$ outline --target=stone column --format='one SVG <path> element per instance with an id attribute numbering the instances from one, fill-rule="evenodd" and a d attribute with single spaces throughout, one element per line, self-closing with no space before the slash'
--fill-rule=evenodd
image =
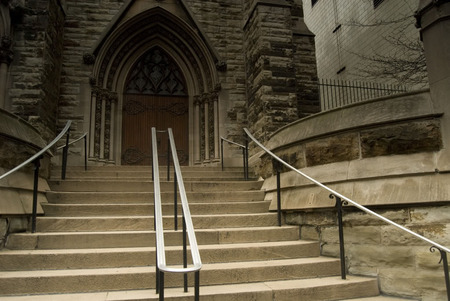
<path id="1" fill-rule="evenodd" d="M 11 38 L 8 36 L 2 36 L 0 43 L 0 108 L 5 109 L 7 94 L 7 90 L 8 70 L 9 66 L 12 61 L 13 55 L 11 48 Z"/>
<path id="2" fill-rule="evenodd" d="M 424 45 L 431 96 L 436 112 L 444 114 L 440 121 L 444 148 L 438 159 L 438 168 L 441 170 L 450 170 L 450 67 L 450 0 L 420 0 L 419 7 L 416 13 L 417 25 L 421 30 L 421 35 Z"/>
<path id="3" fill-rule="evenodd" d="M 218 99 L 218 92 L 215 92 L 213 97 L 214 111 L 214 159 L 219 159 L 220 155 L 220 146 L 219 127 L 219 120 Z"/>
<path id="4" fill-rule="evenodd" d="M 89 143 L 89 157 L 94 157 L 95 155 L 95 132 L 96 126 L 95 128 L 96 112 L 97 94 L 97 90 L 94 89 L 92 92 L 91 99 L 91 115 L 90 122 Z"/>
<path id="5" fill-rule="evenodd" d="M 201 158 L 200 143 L 200 109 L 201 101 L 200 96 L 194 96 L 194 148 L 194 157 L 195 163 L 200 163 Z"/>
<path id="6" fill-rule="evenodd" d="M 203 95 L 204 105 L 204 127 L 205 151 L 205 159 L 204 157 L 205 162 L 209 162 L 210 158 L 210 143 L 209 132 L 210 134 L 209 127 L 210 127 L 209 120 L 209 101 L 210 103 L 209 95 L 205 94 Z"/>

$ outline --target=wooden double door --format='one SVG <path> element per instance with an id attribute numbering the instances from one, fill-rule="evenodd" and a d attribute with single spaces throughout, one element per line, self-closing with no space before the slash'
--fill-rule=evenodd
<path id="1" fill-rule="evenodd" d="M 122 120 L 122 165 L 152 165 L 151 128 L 154 127 L 159 131 L 165 131 L 169 128 L 172 128 L 173 133 L 179 159 L 181 165 L 189 165 L 189 137 L 188 132 L 189 108 L 187 96 L 175 96 L 135 94 L 125 94 L 123 103 Z M 167 165 L 168 132 L 157 132 L 159 161 L 160 165 Z"/>

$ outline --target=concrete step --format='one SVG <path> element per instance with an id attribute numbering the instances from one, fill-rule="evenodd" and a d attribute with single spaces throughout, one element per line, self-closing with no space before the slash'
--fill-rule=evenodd
<path id="1" fill-rule="evenodd" d="M 256 283 L 226 285 L 204 286 L 200 286 L 200 299 L 203 301 L 228 301 L 232 300 L 247 301 L 288 301 L 297 300 L 314 301 L 323 300 L 382 301 L 405 301 L 405 299 L 384 296 L 362 297 L 363 296 L 376 295 L 378 291 L 376 279 L 352 276 L 346 280 L 342 280 L 338 277 L 324 277 L 312 279 L 277 281 L 271 281 Z M 149 290 L 112 291 L 80 294 L 40 295 L 32 296 L 34 301 L 77 301 L 81 300 L 90 301 L 129 301 L 133 300 L 138 301 L 153 301 L 158 300 L 158 296 L 153 289 Z M 192 288 L 189 288 L 189 292 L 185 293 L 179 288 L 165 289 L 165 301 L 189 301 L 193 300 L 194 293 Z M 3 297 L 2 301 L 22 301 L 29 300 L 30 296 L 16 296 L 12 297 Z"/>
<path id="2" fill-rule="evenodd" d="M 52 270 L 32 271 L 5 271 L 0 274 L 0 294 L 7 295 L 40 294 L 86 292 L 92 292 L 106 290 L 126 290 L 155 288 L 155 271 L 154 267 L 129 267 L 125 268 L 93 269 Z M 335 276 L 339 274 L 340 268 L 339 261 L 335 259 L 319 257 L 314 258 L 283 259 L 279 260 L 208 264 L 204 265 L 201 271 L 201 280 L 202 286 L 207 285 L 246 283 L 295 279 Z M 171 273 L 165 276 L 165 287 L 177 287 L 182 286 L 183 275 Z M 192 286 L 192 275 L 190 281 Z"/>
<path id="3" fill-rule="evenodd" d="M 153 192 L 153 182 L 149 180 L 123 180 L 119 179 L 115 180 L 72 180 L 50 180 L 48 183 L 52 191 L 92 192 L 98 191 L 99 192 Z M 260 190 L 262 186 L 263 181 L 217 181 L 213 182 L 207 181 L 201 182 L 185 182 L 185 191 L 190 192 L 233 191 Z M 169 192 L 174 190 L 174 186 L 173 182 L 163 181 L 161 183 L 161 191 Z"/>
<path id="4" fill-rule="evenodd" d="M 36 221 L 36 229 L 40 232 L 50 232 L 103 231 L 144 231 L 153 229 L 154 221 L 154 217 L 146 214 L 141 216 L 122 216 L 110 217 L 111 216 L 100 217 L 38 217 Z M 194 215 L 192 217 L 193 224 L 195 229 L 246 227 L 252 227 L 277 226 L 277 217 L 276 213 L 260 213 L 258 214 L 221 214 L 208 216 Z M 174 220 L 173 216 L 163 216 L 163 223 L 164 229 L 174 229 Z M 182 221 L 181 216 L 178 216 L 178 223 L 180 226 Z"/>
<path id="5" fill-rule="evenodd" d="M 412 300 L 385 296 L 361 297 L 355 297 L 355 296 L 376 294 L 376 280 L 370 278 L 351 276 L 346 280 L 342 280 L 337 277 L 323 277 L 314 279 L 294 280 L 278 281 L 244 284 L 205 286 L 200 286 L 200 297 L 202 301 L 228 301 L 232 300 L 247 301 L 285 301 L 300 300 L 311 301 L 326 300 L 330 301 L 335 300 L 350 301 L 401 301 Z M 158 300 L 158 296 L 152 288 L 147 290 L 112 291 L 78 294 L 40 295 L 3 297 L 2 301 L 27 301 L 31 298 L 35 301 L 77 301 L 81 300 L 88 301 L 154 301 Z M 193 300 L 194 292 L 190 286 L 189 292 L 185 293 L 179 288 L 170 288 L 165 290 L 165 301 L 189 301 Z M 294 298 L 290 297 L 284 298 L 283 295 L 288 291 Z"/>
<path id="6" fill-rule="evenodd" d="M 51 270 L 66 269 L 133 267 L 144 266 L 155 266 L 155 247 L 141 247 L 139 248 L 111 248 L 89 249 L 47 250 L 26 250 L 18 251 L 4 250 L 0 251 L 0 265 L 3 271 Z M 265 242 L 238 244 L 206 245 L 199 246 L 203 264 L 245 261 L 257 261 L 319 256 L 319 246 L 317 242 L 303 241 L 282 241 L 280 242 Z M 166 259 L 168 263 L 173 265 L 182 262 L 182 247 L 166 247 Z"/>
<path id="7" fill-rule="evenodd" d="M 154 231 L 118 231 L 96 232 L 75 232 L 33 233 L 16 233 L 9 236 L 6 248 L 13 250 L 75 249 L 92 248 L 151 247 L 155 245 L 155 236 Z M 250 232 L 248 228 L 197 229 L 196 232 L 197 241 L 199 245 L 244 243 L 253 242 L 267 242 L 297 240 L 299 239 L 299 228 L 296 226 L 285 226 L 281 227 L 262 227 L 252 228 Z M 165 234 L 165 244 L 168 246 L 179 245 L 182 240 L 181 231 L 176 232 L 172 230 L 167 230 Z"/>
<path id="8" fill-rule="evenodd" d="M 47 198 L 50 203 L 67 204 L 103 204 L 126 203 L 148 203 L 153 202 L 154 196 L 153 192 L 61 192 L 49 191 L 46 192 Z M 252 191 L 217 191 L 205 193 L 206 192 L 187 192 L 187 198 L 190 203 L 207 202 L 229 202 L 233 201 L 240 202 L 244 201 L 248 202 L 255 201 L 264 201 L 264 191 L 258 190 L 254 190 Z M 174 192 L 162 192 L 161 197 L 163 202 L 173 202 L 174 196 Z"/>
<path id="9" fill-rule="evenodd" d="M 96 216 L 141 216 L 150 213 L 154 211 L 154 206 L 150 204 L 55 204 L 50 203 L 46 204 L 42 204 L 46 217 L 55 217 Z M 190 203 L 189 205 L 191 214 L 196 215 L 208 215 L 234 213 L 268 213 L 270 202 L 233 202 L 211 203 Z M 162 207 L 163 214 L 170 215 L 174 213 L 174 205 L 170 203 L 164 203 Z M 182 213 L 181 205 L 177 205 L 178 214 Z M 178 198 L 178 203 L 180 202 Z"/>
<path id="10" fill-rule="evenodd" d="M 110 165 L 100 166 L 90 165 L 86 168 L 88 172 L 97 171 L 103 172 L 114 171 L 119 172 L 138 171 L 136 172 L 145 171 L 152 171 L 152 166 L 128 165 Z M 222 171 L 222 166 L 216 165 L 218 166 L 180 166 L 183 173 L 188 172 L 238 172 L 243 172 L 243 167 L 224 167 Z M 68 166 L 66 172 L 85 172 L 85 167 L 83 166 Z M 53 174 L 60 175 L 61 171 L 61 166 L 55 166 L 51 169 Z M 167 169 L 167 165 L 159 165 L 160 172 L 165 172 Z M 170 171 L 173 172 L 173 165 L 170 165 Z"/>
<path id="11" fill-rule="evenodd" d="M 66 179 L 131 179 L 136 178 L 151 180 L 152 178 L 152 172 L 150 168 L 146 170 L 104 170 L 72 171 L 70 170 L 66 172 Z M 188 170 L 186 171 L 182 171 L 183 178 L 186 182 L 190 179 L 196 179 L 202 181 L 206 179 L 212 179 L 223 180 L 227 179 L 236 180 L 243 180 L 244 176 L 243 171 L 228 171 L 206 170 Z M 61 176 L 60 172 L 52 172 L 51 179 L 54 180 L 60 180 Z M 165 169 L 160 171 L 160 180 L 167 180 L 167 173 Z M 170 170 L 170 180 L 173 181 L 174 175 L 173 169 Z"/>

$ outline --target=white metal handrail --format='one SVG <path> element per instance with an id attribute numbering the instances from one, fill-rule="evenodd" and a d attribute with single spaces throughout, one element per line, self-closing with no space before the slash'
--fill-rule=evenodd
<path id="1" fill-rule="evenodd" d="M 164 272 L 182 273 L 197 272 L 202 268 L 202 264 L 195 234 L 184 185 L 172 131 L 169 127 L 168 131 L 169 138 L 177 181 L 183 209 L 183 214 L 190 246 L 192 259 L 192 266 L 180 268 L 174 267 L 169 267 L 166 262 L 164 237 L 163 220 L 161 201 L 160 179 L 159 174 L 159 167 L 157 145 L 156 129 L 153 126 L 152 131 L 152 151 L 154 183 L 155 217 L 156 246 L 157 258 L 157 278 L 164 277 L 163 274 L 159 275 L 159 271 Z M 157 289 L 160 288 L 160 300 L 164 300 L 164 282 L 162 279 L 162 288 L 157 283 Z M 198 299 L 198 273 L 196 276 L 196 299 Z"/>
<path id="2" fill-rule="evenodd" d="M 244 128 L 245 133 L 260 147 L 267 153 L 273 157 L 273 158 L 287 167 L 293 171 L 301 175 L 317 185 L 328 191 L 332 194 L 344 200 L 363 211 L 372 215 L 416 237 L 420 239 L 445 252 L 450 253 L 450 249 L 439 244 L 429 239 L 386 218 L 359 204 L 358 203 L 339 193 L 309 176 L 292 166 L 277 156 L 272 152 L 265 147 L 257 140 L 251 134 L 247 128 Z"/>

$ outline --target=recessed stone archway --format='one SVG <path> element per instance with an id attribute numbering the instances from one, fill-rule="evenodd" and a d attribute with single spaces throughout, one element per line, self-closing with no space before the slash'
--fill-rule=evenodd
<path id="1" fill-rule="evenodd" d="M 189 101 L 189 151 L 190 165 L 207 162 L 219 158 L 218 115 L 218 90 L 217 59 L 194 28 L 179 18 L 162 8 L 157 7 L 143 12 L 123 23 L 110 33 L 101 44 L 100 48 L 96 52 L 93 75 L 91 79 L 92 94 L 90 106 L 90 144 L 89 155 L 91 159 L 119 164 L 121 159 L 122 119 L 123 93 L 126 79 L 132 67 L 143 54 L 153 47 L 158 46 L 171 56 L 182 72 L 186 80 L 186 87 Z"/>

